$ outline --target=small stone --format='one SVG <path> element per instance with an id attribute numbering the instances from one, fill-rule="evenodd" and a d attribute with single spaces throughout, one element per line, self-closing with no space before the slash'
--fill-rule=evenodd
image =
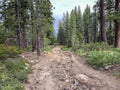
<path id="1" fill-rule="evenodd" d="M 83 83 L 88 83 L 89 81 L 89 77 L 83 74 L 79 74 L 74 77 L 80 82 Z"/>
<path id="2" fill-rule="evenodd" d="M 62 88 L 64 86 L 60 85 L 59 84 L 59 88 Z"/>
<path id="3" fill-rule="evenodd" d="M 113 68 L 115 66 L 111 65 L 108 65 L 104 67 L 105 70 L 109 70 Z"/>
<path id="4" fill-rule="evenodd" d="M 104 71 L 104 68 L 100 68 L 99 70 Z"/>
<path id="5" fill-rule="evenodd" d="M 65 87 L 64 90 L 70 90 L 70 88 L 69 87 Z"/>
<path id="6" fill-rule="evenodd" d="M 91 90 L 96 90 L 96 89 L 92 87 Z"/>
<path id="7" fill-rule="evenodd" d="M 64 81 L 64 79 L 62 78 L 58 79 L 61 81 Z"/>
<path id="8" fill-rule="evenodd" d="M 77 90 L 77 86 L 76 85 L 72 85 L 72 90 Z"/>
<path id="9" fill-rule="evenodd" d="M 64 81 L 67 83 L 69 83 L 69 80 Z"/>

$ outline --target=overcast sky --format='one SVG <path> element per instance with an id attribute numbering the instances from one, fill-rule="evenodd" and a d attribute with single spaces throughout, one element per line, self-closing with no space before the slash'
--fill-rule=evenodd
<path id="1" fill-rule="evenodd" d="M 80 5 L 81 9 L 82 13 L 83 12 L 87 4 L 92 7 L 94 4 L 95 0 L 51 0 L 51 2 L 55 8 L 53 11 L 54 13 L 54 15 L 60 15 L 64 13 L 62 12 L 70 11 L 76 6 Z"/>
<path id="2" fill-rule="evenodd" d="M 95 0 L 51 0 L 52 5 L 56 8 L 53 10 L 53 15 L 55 18 L 55 22 L 54 26 L 56 31 L 57 31 L 57 27 L 59 19 L 61 19 L 64 12 L 69 11 L 69 12 L 73 9 L 75 8 L 73 7 L 80 5 L 82 13 L 87 5 L 88 4 L 91 8 L 92 9 L 93 4 L 94 6 Z"/>

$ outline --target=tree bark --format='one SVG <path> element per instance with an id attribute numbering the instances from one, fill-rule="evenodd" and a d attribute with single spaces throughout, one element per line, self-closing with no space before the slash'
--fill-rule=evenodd
<path id="1" fill-rule="evenodd" d="M 120 48 L 120 20 L 117 20 L 116 18 L 115 23 L 115 44 L 113 45 L 117 48 Z M 115 8 L 116 12 L 118 12 L 119 14 L 120 10 L 120 0 L 116 0 L 115 3 Z"/>
<path id="2" fill-rule="evenodd" d="M 100 0 L 100 25 L 101 37 L 101 41 L 106 42 L 107 42 L 106 34 L 105 29 L 105 17 L 104 12 L 105 14 L 104 9 L 105 5 L 104 4 L 104 0 Z"/>

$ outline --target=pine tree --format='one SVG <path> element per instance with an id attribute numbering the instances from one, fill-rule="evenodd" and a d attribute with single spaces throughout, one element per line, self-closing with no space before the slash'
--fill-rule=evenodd
<path id="1" fill-rule="evenodd" d="M 29 3 L 25 0 L 15 0 L 15 12 L 16 26 L 17 42 L 18 46 L 22 48 L 26 48 L 27 46 L 26 32 L 25 28 L 26 24 L 26 20 L 28 16 L 27 17 L 27 13 L 26 13 L 28 9 L 27 10 L 28 4 Z"/>
<path id="2" fill-rule="evenodd" d="M 46 44 L 46 43 L 50 43 L 49 44 L 53 42 L 54 41 L 52 41 L 54 37 L 53 36 L 53 32 L 54 32 L 52 24 L 53 24 L 53 19 L 51 9 L 52 11 L 52 6 L 50 1 L 48 0 L 31 0 L 31 10 L 30 8 L 31 12 L 32 30 L 33 35 L 32 36 L 32 44 L 33 50 L 31 51 L 35 51 L 35 49 L 37 50 L 37 54 L 40 55 L 41 53 L 41 52 Z M 47 41 L 49 42 L 44 42 Z M 47 39 L 49 40 L 46 40 Z"/>
<path id="3" fill-rule="evenodd" d="M 113 26 L 114 23 L 113 18 L 113 14 L 115 10 L 114 7 L 115 1 L 113 0 L 105 0 L 105 13 L 106 11 L 105 15 L 106 25 L 106 29 L 107 41 L 109 45 L 113 45 L 114 41 L 114 24 Z"/>
<path id="4" fill-rule="evenodd" d="M 60 20 L 59 25 L 59 27 L 58 32 L 59 30 L 58 35 L 58 40 L 59 44 L 64 45 L 65 41 L 65 34 L 62 22 Z"/>
<path id="5" fill-rule="evenodd" d="M 65 28 L 65 33 L 66 35 L 65 34 L 66 40 L 66 45 L 69 46 L 70 36 L 70 16 L 68 12 L 66 12 L 65 19 L 65 24 L 64 22 Z"/>
<path id="6" fill-rule="evenodd" d="M 76 18 L 76 25 L 77 31 L 77 35 L 79 39 L 80 45 L 83 41 L 83 20 L 81 11 L 80 6 L 78 6 Z"/>
<path id="7" fill-rule="evenodd" d="M 93 22 L 93 31 L 94 29 L 93 34 L 93 42 L 96 43 L 97 41 L 97 37 L 98 27 L 97 29 L 98 25 L 98 20 L 97 9 L 97 5 L 94 5 L 93 8 L 94 11 L 92 15 L 93 20 L 92 18 Z"/>
<path id="8" fill-rule="evenodd" d="M 73 49 L 77 49 L 79 46 L 79 39 L 77 35 L 76 21 L 75 13 L 73 9 L 71 12 L 70 23 L 71 37 L 71 42 L 70 40 L 71 44 L 72 48 L 73 46 Z"/>
<path id="9" fill-rule="evenodd" d="M 1 8 L 1 15 L 2 13 L 1 17 L 4 19 L 2 19 L 3 23 L 3 25 L 6 29 L 7 31 L 6 35 L 7 34 L 10 36 L 8 37 L 7 37 L 6 41 L 10 39 L 10 38 L 14 38 L 12 39 L 16 38 L 17 40 L 17 42 L 16 42 L 19 47 L 22 48 L 26 48 L 27 46 L 26 33 L 25 29 L 27 17 L 28 12 L 27 14 L 27 12 L 28 2 L 25 0 L 2 0 L 1 3 L 2 1 Z"/>
<path id="10" fill-rule="evenodd" d="M 53 29 L 53 22 L 52 11 L 52 6 L 50 0 L 2 0 L 2 3 L 0 7 L 1 11 L 2 24 L 5 28 L 6 32 L 6 34 L 10 36 L 5 37 L 7 38 L 11 37 L 15 39 L 16 39 L 16 45 L 21 48 L 25 49 L 27 48 L 27 44 L 31 45 L 32 43 L 32 51 L 34 51 L 36 50 L 38 55 L 40 55 L 42 50 L 43 50 L 44 46 L 46 42 L 43 41 L 47 38 L 50 43 L 53 43 L 53 41 L 52 41 L 54 37 L 53 34 L 54 30 Z M 6 38 L 5 42 L 7 40 Z M 29 38 L 29 43 L 28 41 Z"/>
<path id="11" fill-rule="evenodd" d="M 89 43 L 90 42 L 90 38 L 91 28 L 90 30 L 91 26 L 91 17 L 90 8 L 87 4 L 87 6 L 84 12 L 83 17 L 83 21 L 84 25 L 83 23 L 84 29 L 84 31 L 85 43 Z"/>

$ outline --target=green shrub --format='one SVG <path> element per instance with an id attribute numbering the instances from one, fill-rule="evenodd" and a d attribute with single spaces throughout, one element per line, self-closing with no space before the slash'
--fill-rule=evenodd
<path id="1" fill-rule="evenodd" d="M 120 57 L 119 53 L 112 51 L 91 51 L 89 54 L 89 58 L 87 62 L 88 64 L 93 65 L 97 68 L 103 67 L 109 64 L 119 64 L 120 62 Z"/>
<path id="2" fill-rule="evenodd" d="M 18 80 L 12 80 L 7 83 L 5 82 L 0 88 L 0 90 L 24 90 L 22 85 L 21 84 Z"/>
<path id="3" fill-rule="evenodd" d="M 61 49 L 64 51 L 70 50 L 69 49 L 69 48 L 65 46 L 64 45 Z"/>
<path id="4" fill-rule="evenodd" d="M 120 77 L 120 73 L 119 71 L 116 75 L 119 79 Z"/>
<path id="5" fill-rule="evenodd" d="M 80 49 L 82 49 L 87 52 L 90 51 L 95 51 L 106 50 L 110 48 L 110 46 L 108 44 L 104 43 L 91 43 L 89 44 L 82 45 L 81 44 Z"/>
<path id="6" fill-rule="evenodd" d="M 69 49 L 67 46 L 63 46 L 61 49 L 64 51 L 75 51 L 71 48 L 73 47 L 69 47 Z"/>
<path id="7" fill-rule="evenodd" d="M 45 47 L 49 45 L 50 45 L 51 41 L 47 38 L 44 38 L 44 45 Z"/>
<path id="8" fill-rule="evenodd" d="M 84 56 L 86 55 L 86 53 L 83 49 L 79 49 L 74 52 L 79 55 Z"/>
<path id="9" fill-rule="evenodd" d="M 23 82 L 27 82 L 28 81 L 27 72 L 22 71 L 22 72 L 15 73 L 14 77 L 18 79 L 19 81 Z"/>
<path id="10" fill-rule="evenodd" d="M 23 51 L 18 48 L 17 48 L 13 46 L 9 46 L 2 44 L 0 44 L 0 59 L 12 58 L 13 57 L 17 55 L 22 53 Z"/>
<path id="11" fill-rule="evenodd" d="M 32 46 L 30 44 L 28 47 L 27 45 L 26 51 L 28 52 L 32 52 Z"/>
<path id="12" fill-rule="evenodd" d="M 112 48 L 113 51 L 120 53 L 120 48 Z"/>
<path id="13" fill-rule="evenodd" d="M 54 46 L 50 45 L 49 45 L 45 47 L 44 46 L 43 53 L 47 53 L 51 51 Z"/>
<path id="14" fill-rule="evenodd" d="M 27 82 L 28 77 L 27 76 L 31 71 L 30 67 L 25 60 L 24 60 L 20 58 L 15 59 L 14 57 L 14 59 L 4 60 L 5 61 L 0 61 L 0 90 L 23 90 L 23 86 L 22 86 L 21 82 Z"/>
<path id="15" fill-rule="evenodd" d="M 96 67 L 96 68 L 105 67 L 106 65 L 113 64 L 119 64 L 120 62 L 120 49 L 116 48 L 114 48 L 105 43 L 97 43 L 93 44 L 95 43 L 91 43 L 89 44 L 84 45 L 80 45 L 79 49 L 75 50 L 75 51 L 70 48 L 64 47 L 62 47 L 62 50 L 67 51 L 65 50 L 70 50 L 79 55 L 83 56 L 87 56 L 88 59 L 87 62 L 89 64 Z"/>

